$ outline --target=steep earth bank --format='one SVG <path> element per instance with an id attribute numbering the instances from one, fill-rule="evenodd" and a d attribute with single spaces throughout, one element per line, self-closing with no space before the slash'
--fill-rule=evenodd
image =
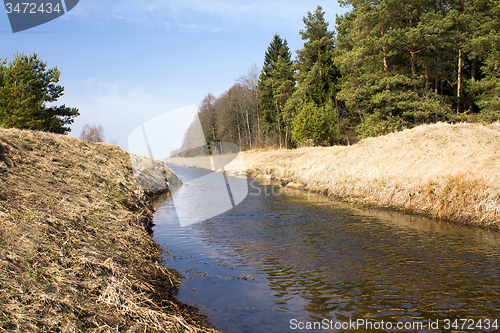
<path id="1" fill-rule="evenodd" d="M 180 280 L 178 273 L 162 266 L 161 259 L 162 250 L 153 240 L 151 233 L 153 209 L 150 202 L 152 195 L 166 191 L 164 178 L 163 190 L 145 191 L 136 184 L 132 171 L 130 155 L 118 147 L 101 143 L 87 143 L 71 137 L 37 132 L 0 129 L 0 331 L 35 332 L 214 332 L 196 310 L 176 300 L 175 296 Z M 144 182 L 149 178 L 147 172 L 137 176 Z M 176 175 L 166 174 L 170 182 L 176 183 Z M 140 165 L 140 157 L 132 157 L 136 165 Z"/>

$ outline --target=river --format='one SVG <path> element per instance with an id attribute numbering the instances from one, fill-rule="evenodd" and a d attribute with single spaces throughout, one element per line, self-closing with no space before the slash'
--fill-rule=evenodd
<path id="1" fill-rule="evenodd" d="M 171 196 L 157 205 L 154 233 L 155 240 L 165 248 L 166 266 L 177 269 L 184 277 L 178 296 L 181 301 L 197 306 L 217 329 L 227 332 L 298 332 L 315 326 L 318 332 L 342 332 L 367 331 L 371 328 L 389 332 L 401 332 L 500 331 L 500 238 L 497 234 L 401 213 L 357 208 L 353 206 L 331 201 L 324 196 L 283 188 L 274 183 L 240 179 L 231 181 L 248 181 L 250 193 L 242 203 L 224 213 L 201 222 L 181 227 L 176 209 L 183 200 L 190 205 L 191 215 L 196 216 L 203 206 L 203 200 L 193 200 L 200 192 L 209 193 L 210 184 L 196 183 L 197 179 L 210 172 L 204 170 L 170 166 L 185 183 L 174 202 Z M 407 325 L 405 329 L 396 329 L 397 322 Z M 355 322 L 362 326 L 346 326 Z"/>

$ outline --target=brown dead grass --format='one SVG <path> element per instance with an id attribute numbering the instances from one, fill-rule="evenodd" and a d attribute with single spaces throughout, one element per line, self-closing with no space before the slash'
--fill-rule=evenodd
<path id="1" fill-rule="evenodd" d="M 256 177 L 266 177 L 280 180 L 284 184 L 320 192 L 345 201 L 376 207 L 395 209 L 487 228 L 493 230 L 500 230 L 500 123 L 487 125 L 463 123 L 455 125 L 441 123 L 427 125 L 381 137 L 365 139 L 352 146 L 339 146 L 324 148 L 303 148 L 295 150 L 251 151 L 243 153 L 244 166 L 230 164 L 224 169 L 237 175 L 243 172 Z M 196 166 L 196 159 L 176 160 L 171 158 L 170 163 Z"/>
<path id="2" fill-rule="evenodd" d="M 196 310 L 177 301 L 174 296 L 181 279 L 176 272 L 162 266 L 160 259 L 162 249 L 152 239 L 151 232 L 153 208 L 150 203 L 150 193 L 146 193 L 134 183 L 129 155 L 118 147 L 106 144 L 92 144 L 70 137 L 37 132 L 0 129 L 0 332 L 214 332 L 203 326 L 207 322 Z"/>

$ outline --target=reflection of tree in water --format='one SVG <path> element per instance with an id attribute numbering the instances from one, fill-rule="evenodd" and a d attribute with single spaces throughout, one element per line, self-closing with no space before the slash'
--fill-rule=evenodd
<path id="1" fill-rule="evenodd" d="M 375 320 L 416 320 L 423 317 L 430 319 L 439 318 L 492 316 L 500 311 L 497 300 L 500 278 L 494 271 L 493 267 L 500 267 L 499 246 L 488 252 L 471 239 L 455 236 L 449 232 L 443 234 L 407 227 L 370 217 L 354 216 L 351 211 L 335 207 L 331 204 L 314 204 L 301 199 L 283 195 L 260 195 L 244 202 L 235 209 L 203 224 L 206 240 L 229 252 L 239 261 L 257 265 L 266 275 L 276 303 L 283 312 L 298 304 L 313 318 L 336 318 L 340 320 L 363 318 Z"/>

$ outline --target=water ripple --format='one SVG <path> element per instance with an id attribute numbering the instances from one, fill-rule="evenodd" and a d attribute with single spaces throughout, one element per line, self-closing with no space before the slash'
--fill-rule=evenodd
<path id="1" fill-rule="evenodd" d="M 261 195 L 249 195 L 245 201 L 230 211 L 201 223 L 181 228 L 176 220 L 175 209 L 169 200 L 162 203 L 155 217 L 155 239 L 170 251 L 166 254 L 167 266 L 176 268 L 190 278 L 185 280 L 179 294 L 181 300 L 198 305 L 218 328 L 228 332 L 282 332 L 290 330 L 289 319 L 320 320 L 325 319 L 344 320 L 364 318 L 391 321 L 472 318 L 498 318 L 500 307 L 498 300 L 500 293 L 500 242 L 497 235 L 399 213 L 359 209 L 343 204 L 328 202 L 324 197 L 305 195 L 299 191 L 293 196 L 274 190 L 272 185 L 253 185 L 252 189 L 258 188 Z M 185 173 L 198 172 L 186 168 Z"/>

